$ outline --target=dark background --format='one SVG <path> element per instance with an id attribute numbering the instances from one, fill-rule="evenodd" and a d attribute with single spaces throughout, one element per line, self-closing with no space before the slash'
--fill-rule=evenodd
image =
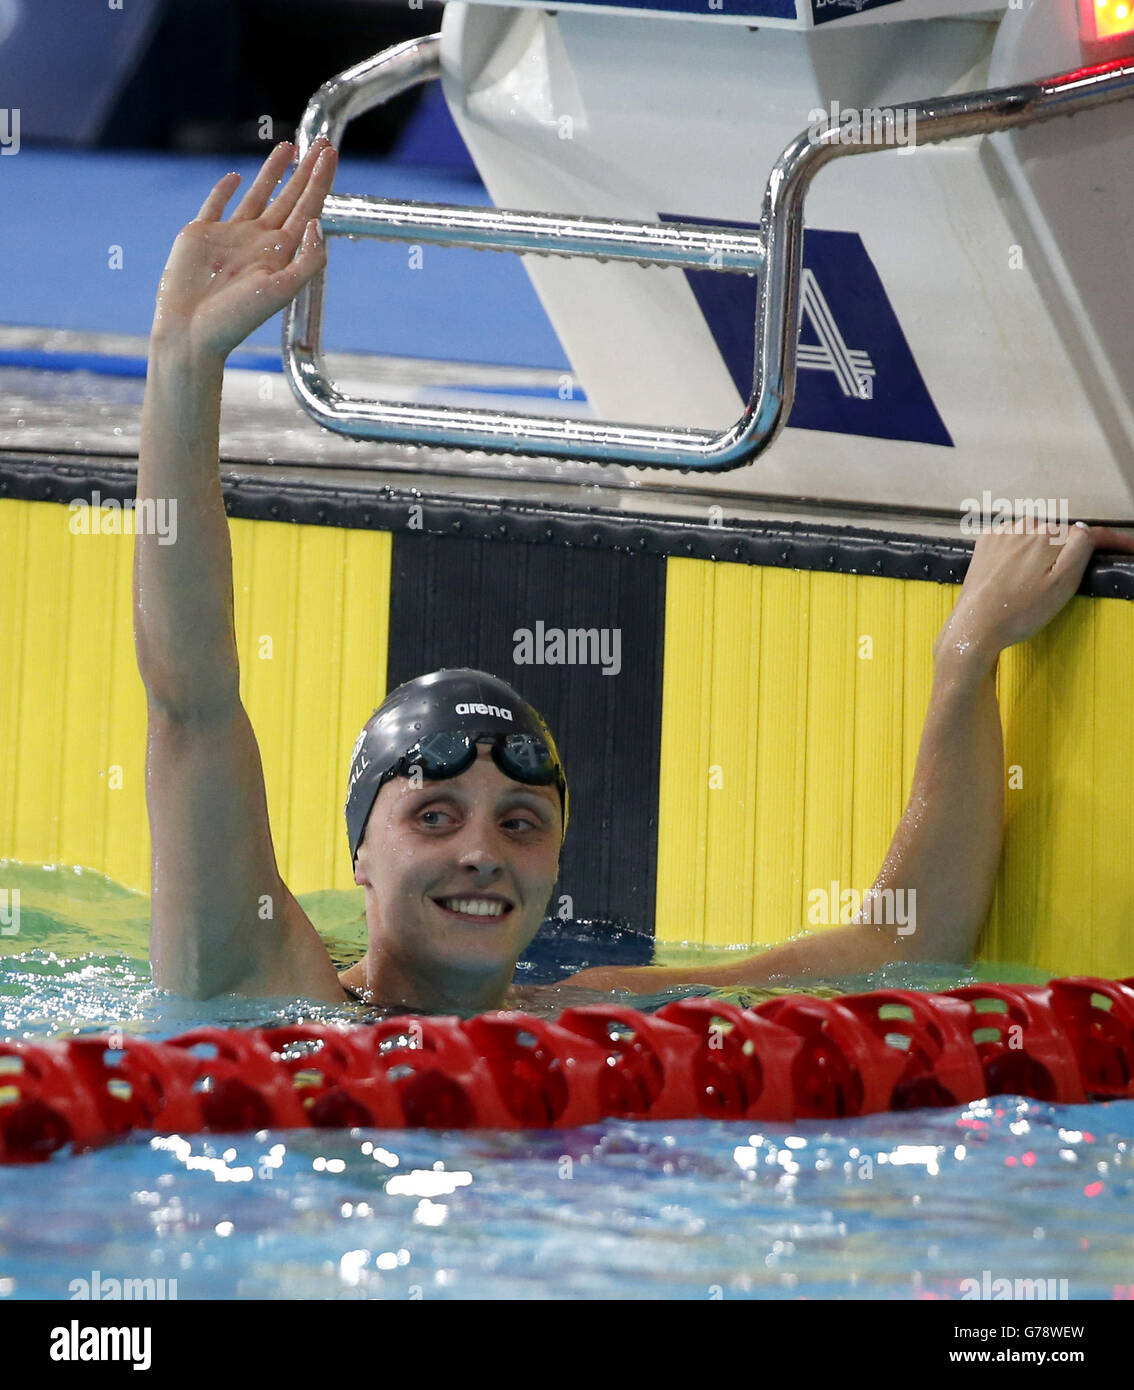
<path id="1" fill-rule="evenodd" d="M 310 97 L 322 81 L 392 45 L 440 30 L 443 4 L 425 0 L 422 9 L 411 9 L 405 0 L 165 0 L 156 29 L 133 73 L 120 90 L 96 143 L 100 146 L 193 151 L 262 152 L 258 121 L 265 115 L 273 116 L 276 139 L 290 138 Z M 343 146 L 355 153 L 388 154 L 423 94 L 419 87 L 350 123 Z"/>

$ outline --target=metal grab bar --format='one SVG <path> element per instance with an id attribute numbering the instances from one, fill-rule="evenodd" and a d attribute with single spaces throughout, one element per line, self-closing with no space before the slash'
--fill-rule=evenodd
<path id="1" fill-rule="evenodd" d="M 658 428 L 438 405 L 386 402 L 341 395 L 325 376 L 321 344 L 325 273 L 313 278 L 284 312 L 283 362 L 290 385 L 306 411 L 325 427 L 353 438 L 695 471 L 727 471 L 747 464 L 770 446 L 790 416 L 795 391 L 804 198 L 814 176 L 829 160 L 893 147 L 871 121 L 869 137 L 829 121 L 821 132 L 803 131 L 776 160 L 765 190 L 760 231 L 749 232 L 678 223 L 660 224 L 329 195 L 321 225 L 327 233 L 555 255 L 585 256 L 749 274 L 760 272 L 755 325 L 756 357 L 752 394 L 739 420 L 721 433 L 689 428 Z M 902 108 L 916 133 L 914 144 L 929 144 L 1010 129 L 1080 112 L 1134 96 L 1134 56 L 1026 84 L 912 103 Z M 390 48 L 322 85 L 309 105 L 296 135 L 300 160 L 320 134 L 337 146 L 349 120 L 413 86 L 440 76 L 440 33 Z"/>

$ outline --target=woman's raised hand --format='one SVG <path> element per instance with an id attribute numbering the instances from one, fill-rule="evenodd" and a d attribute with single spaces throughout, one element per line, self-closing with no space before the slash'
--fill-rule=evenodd
<path id="1" fill-rule="evenodd" d="M 152 334 L 154 340 L 177 343 L 193 352 L 221 361 L 256 328 L 286 305 L 326 263 L 326 253 L 316 224 L 335 175 L 338 153 L 320 136 L 273 202 L 268 201 L 294 157 L 295 148 L 289 141 L 277 145 L 266 158 L 258 175 L 227 222 L 220 218 L 241 177 L 237 172 L 226 174 L 213 188 L 197 215 L 177 236 L 159 285 Z"/>
<path id="2" fill-rule="evenodd" d="M 1022 529 L 1008 532 L 984 532 L 978 539 L 957 604 L 937 641 L 937 655 L 982 653 L 993 666 L 1000 650 L 1035 635 L 1063 608 L 1077 590 L 1095 548 L 1134 553 L 1134 537 L 1103 527 L 1045 527 L 1025 533 Z"/>

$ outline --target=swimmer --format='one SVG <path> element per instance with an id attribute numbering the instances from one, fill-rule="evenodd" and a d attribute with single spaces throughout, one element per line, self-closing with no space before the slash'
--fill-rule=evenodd
<path id="1" fill-rule="evenodd" d="M 147 798 L 153 846 L 151 960 L 157 986 L 196 999 L 230 993 L 342 1003 L 359 1000 L 413 1010 L 470 1013 L 525 1002 L 541 991 L 513 986 L 515 965 L 538 931 L 554 886 L 569 815 L 567 778 L 550 730 L 512 687 L 486 672 L 436 671 L 392 691 L 365 726 L 352 753 L 345 814 L 356 883 L 364 889 L 368 946 L 361 961 L 339 973 L 317 931 L 278 873 L 258 745 L 240 698 L 229 535 L 217 465 L 224 359 L 249 333 L 281 309 L 326 263 L 315 224 L 333 182 L 337 153 L 319 140 L 270 202 L 293 157 L 293 146 L 278 145 L 227 222 L 221 219 L 239 176 L 223 177 L 175 242 L 157 294 L 143 415 L 136 498 L 178 499 L 179 544 L 167 547 L 145 532 L 135 537 L 135 639 L 148 713 Z M 936 642 L 934 683 L 908 805 L 873 888 L 916 891 L 916 931 L 871 923 L 867 906 L 855 922 L 711 968 L 593 968 L 556 985 L 651 993 L 685 985 L 760 985 L 781 978 L 865 973 L 891 961 L 968 962 L 991 903 L 1003 837 L 1003 749 L 994 675 L 1000 651 L 1037 633 L 1071 598 L 1097 545 L 1134 553 L 1134 540 L 1101 528 L 1073 527 L 1060 545 L 1046 533 L 981 535 L 954 610 Z"/>

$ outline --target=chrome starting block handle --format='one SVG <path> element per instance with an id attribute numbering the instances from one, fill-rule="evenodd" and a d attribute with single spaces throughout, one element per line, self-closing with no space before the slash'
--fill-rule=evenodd
<path id="1" fill-rule="evenodd" d="M 662 428 L 350 397 L 337 391 L 325 374 L 321 338 L 326 272 L 311 280 L 284 312 L 283 366 L 294 393 L 310 416 L 331 430 L 358 439 L 696 471 L 727 471 L 751 462 L 772 444 L 790 414 L 795 392 L 804 201 L 810 182 L 831 159 L 892 148 L 885 131 L 853 132 L 829 121 L 823 130 L 802 132 L 779 157 L 766 184 L 760 229 L 749 232 L 678 223 L 660 224 L 332 195 L 324 201 L 323 233 L 543 254 L 630 260 L 638 263 L 760 275 L 755 325 L 756 361 L 752 394 L 740 418 L 722 433 L 686 428 Z M 919 145 L 1005 130 L 1079 112 L 1134 96 L 1133 56 L 1022 85 L 918 102 L 903 107 Z M 348 122 L 405 90 L 441 76 L 439 33 L 386 50 L 323 84 L 307 108 L 297 135 L 299 160 L 321 134 L 338 147 Z"/>

